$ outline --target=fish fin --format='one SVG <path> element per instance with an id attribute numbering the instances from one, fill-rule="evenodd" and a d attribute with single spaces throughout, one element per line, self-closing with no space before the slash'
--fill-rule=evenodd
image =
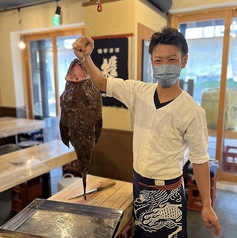
<path id="1" fill-rule="evenodd" d="M 68 147 L 70 147 L 69 142 L 70 141 L 69 138 L 69 133 L 68 128 L 64 126 L 61 122 L 61 120 L 59 124 L 61 138 L 62 142 Z"/>
<path id="2" fill-rule="evenodd" d="M 95 127 L 95 143 L 96 145 L 98 141 L 101 133 L 103 122 L 102 123 L 102 118 L 100 118 L 97 123 Z"/>

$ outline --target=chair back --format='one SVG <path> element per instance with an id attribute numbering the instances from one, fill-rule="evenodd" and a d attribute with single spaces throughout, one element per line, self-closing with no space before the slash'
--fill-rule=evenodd
<path id="1" fill-rule="evenodd" d="M 180 79 L 179 82 L 181 89 L 185 90 L 188 94 L 189 93 L 193 98 L 194 86 L 194 80 L 192 79 L 188 79 L 188 80 L 187 82 L 182 79 Z"/>

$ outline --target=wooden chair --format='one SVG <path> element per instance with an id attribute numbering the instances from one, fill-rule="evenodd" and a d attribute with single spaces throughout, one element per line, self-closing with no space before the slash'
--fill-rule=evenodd
<path id="1" fill-rule="evenodd" d="M 194 89 L 194 80 L 192 79 L 188 79 L 188 81 L 186 82 L 182 79 L 179 80 L 180 86 L 181 88 L 186 91 L 193 97 Z"/>
<path id="2" fill-rule="evenodd" d="M 201 196 L 199 192 L 193 172 L 193 168 L 191 162 L 188 167 L 188 181 L 187 185 L 188 191 L 188 209 L 192 210 L 201 211 L 202 207 L 202 203 Z M 219 168 L 219 161 L 215 160 L 211 160 L 209 161 L 210 173 L 210 191 L 211 203 L 212 207 L 214 207 L 216 200 L 216 185 L 217 175 Z"/>
<path id="3" fill-rule="evenodd" d="M 223 159 L 222 170 L 226 172 L 235 173 L 237 173 L 237 147 L 235 146 L 225 146 L 223 153 Z"/>

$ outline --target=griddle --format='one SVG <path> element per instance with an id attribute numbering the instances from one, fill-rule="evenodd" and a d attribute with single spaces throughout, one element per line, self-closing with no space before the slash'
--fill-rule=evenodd
<path id="1" fill-rule="evenodd" d="M 79 204 L 60 202 L 37 198 L 15 216 L 2 226 L 0 228 L 3 230 L 11 231 L 19 233 L 36 235 L 46 237 L 69 238 L 112 238 L 114 237 L 120 222 L 124 211 L 115 209 Z"/>

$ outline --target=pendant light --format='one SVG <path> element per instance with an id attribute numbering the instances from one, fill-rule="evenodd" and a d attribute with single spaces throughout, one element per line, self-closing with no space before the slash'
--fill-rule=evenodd
<path id="1" fill-rule="evenodd" d="M 61 7 L 59 6 L 58 5 L 59 0 L 56 0 L 56 8 L 55 13 L 52 18 L 52 22 L 53 26 L 56 26 L 61 25 Z"/>
<path id="2" fill-rule="evenodd" d="M 22 20 L 20 16 L 20 8 L 18 8 L 19 22 L 18 22 L 20 30 L 20 42 L 18 43 L 18 47 L 23 50 L 24 48 L 25 50 L 26 45 L 23 40 L 23 37 L 21 35 L 22 33 L 21 28 L 21 24 Z"/>
<path id="3" fill-rule="evenodd" d="M 62 7 L 58 6 L 58 1 L 56 1 L 56 6 L 55 15 L 56 15 L 60 16 L 61 12 L 61 8 Z"/>

